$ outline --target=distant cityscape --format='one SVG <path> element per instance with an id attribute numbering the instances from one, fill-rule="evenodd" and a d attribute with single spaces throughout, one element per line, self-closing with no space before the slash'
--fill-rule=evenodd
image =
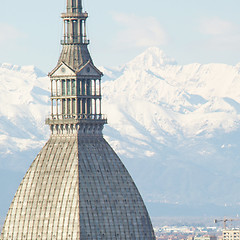
<path id="1" fill-rule="evenodd" d="M 201 218 L 193 217 L 157 217 L 153 219 L 153 225 L 156 237 L 156 240 L 240 240 L 240 222 L 230 222 L 226 230 L 224 229 L 224 225 L 220 223 L 218 224 L 214 224 L 214 219 L 216 218 L 210 217 Z M 4 218 L 0 218 L 0 233 L 4 222 Z"/>
<path id="2" fill-rule="evenodd" d="M 152 219 L 155 234 L 156 236 L 156 240 L 240 240 L 240 219 L 235 222 L 231 221 L 224 230 L 224 224 L 220 222 L 221 223 L 215 224 L 214 221 L 215 217 L 156 217 Z M 0 218 L 0 233 L 4 223 L 4 218 Z"/>
<path id="3" fill-rule="evenodd" d="M 204 227 L 184 226 L 165 226 L 161 227 L 154 227 L 154 230 L 156 235 L 156 239 L 159 240 L 209 240 L 216 240 L 220 237 L 222 236 L 222 229 L 217 227 Z"/>
<path id="4" fill-rule="evenodd" d="M 226 227 L 226 223 L 222 220 L 218 223 L 214 223 L 215 218 L 211 217 L 199 218 L 183 218 L 185 217 L 179 218 L 173 218 L 160 217 L 158 218 L 153 218 L 153 223 L 154 229 L 156 236 L 156 240 L 240 240 L 240 232 L 239 223 L 237 218 L 236 221 L 231 221 Z"/>

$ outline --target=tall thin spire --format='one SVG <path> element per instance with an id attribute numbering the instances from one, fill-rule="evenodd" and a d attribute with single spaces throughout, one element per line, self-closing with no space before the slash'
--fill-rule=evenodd
<path id="1" fill-rule="evenodd" d="M 82 11 L 82 0 L 67 0 L 67 12 L 71 12 L 75 13 L 77 12 L 81 13 Z"/>
<path id="2" fill-rule="evenodd" d="M 86 31 L 86 19 L 88 18 L 88 14 L 82 10 L 82 1 L 80 0 L 67 0 L 67 12 L 62 14 L 62 16 L 64 23 L 64 38 L 62 42 L 63 46 L 65 44 L 87 44 L 90 42 L 87 40 Z"/>
<path id="3" fill-rule="evenodd" d="M 63 134 L 76 133 L 102 135 L 103 125 L 107 122 L 106 119 L 102 114 L 101 101 L 101 80 L 102 74 L 94 65 L 88 50 L 88 46 L 89 42 L 86 35 L 86 19 L 88 18 L 88 14 L 82 10 L 82 0 L 67 0 L 67 12 L 62 14 L 64 25 L 64 36 L 62 42 L 61 41 L 63 48 L 57 66 L 49 75 L 51 80 L 51 115 L 45 122 L 49 124 L 53 134 Z"/>
<path id="4" fill-rule="evenodd" d="M 82 4 L 82 0 L 67 0 L 67 7 L 66 12 L 61 15 L 63 22 L 64 33 L 63 38 L 61 41 L 62 47 L 63 45 L 62 51 L 58 63 L 59 65 L 62 61 L 74 70 L 77 71 L 84 65 L 89 61 L 92 62 L 92 60 L 87 47 L 89 43 L 87 36 L 87 29 L 86 22 L 88 17 L 88 13 L 83 11 Z"/>

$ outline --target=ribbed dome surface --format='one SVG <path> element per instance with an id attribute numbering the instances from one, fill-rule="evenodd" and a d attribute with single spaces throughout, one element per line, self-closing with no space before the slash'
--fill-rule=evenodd
<path id="1" fill-rule="evenodd" d="M 77 44 L 69 44 L 67 45 L 63 45 L 63 47 L 58 63 L 59 64 L 62 62 L 66 63 L 66 64 L 74 70 L 76 71 L 78 70 L 90 60 L 92 63 L 92 60 L 88 50 L 87 45 L 81 44 L 83 45 Z"/>
<path id="2" fill-rule="evenodd" d="M 140 195 L 132 179 L 124 166 L 116 154 L 103 137 L 80 137 L 77 135 L 52 136 L 38 155 L 26 174 L 18 190 L 10 207 L 0 239 L 3 240 L 43 240 L 51 239 L 64 240 L 68 239 L 75 240 L 94 240 L 98 239 L 107 240 L 155 240 L 151 223 L 147 211 Z"/>

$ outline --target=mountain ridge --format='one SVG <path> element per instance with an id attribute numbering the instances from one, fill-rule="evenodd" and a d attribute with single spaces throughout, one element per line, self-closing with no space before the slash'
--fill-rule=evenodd
<path id="1" fill-rule="evenodd" d="M 240 63 L 234 66 L 223 64 L 198 64 L 178 65 L 175 60 L 165 55 L 160 49 L 150 48 L 123 66 L 114 68 L 98 67 L 105 75 L 103 79 L 103 113 L 107 114 L 109 123 L 104 129 L 104 136 L 119 155 L 129 170 L 147 203 L 161 204 L 194 205 L 214 204 L 218 206 L 237 206 L 240 202 L 237 192 L 240 186 L 240 163 L 239 159 L 240 145 Z M 44 119 L 50 110 L 49 103 L 49 80 L 42 72 L 33 66 L 21 67 L 9 64 L 0 64 L 0 76 L 2 83 L 1 90 L 6 92 L 0 96 L 1 105 L 0 110 L 0 170 L 25 172 L 40 149 L 49 137 L 48 127 L 44 125 Z"/>

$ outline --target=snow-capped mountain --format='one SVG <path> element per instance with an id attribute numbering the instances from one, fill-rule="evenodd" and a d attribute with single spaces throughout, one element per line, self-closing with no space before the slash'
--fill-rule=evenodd
<path id="1" fill-rule="evenodd" d="M 111 74 L 107 71 L 107 75 L 121 75 L 115 80 L 105 82 L 103 86 L 104 98 L 104 109 L 108 116 L 110 125 L 105 132 L 109 140 L 121 155 L 130 159 L 126 162 L 137 181 L 146 198 L 150 201 L 173 203 L 194 203 L 237 204 L 240 199 L 237 191 L 240 180 L 240 160 L 239 156 L 240 146 L 239 126 L 240 110 L 240 65 L 230 66 L 223 64 L 191 64 L 184 66 L 177 65 L 175 61 L 166 57 L 158 48 L 150 48 L 120 69 L 121 74 L 115 72 Z"/>
<path id="2" fill-rule="evenodd" d="M 237 206 L 240 202 L 238 191 L 240 186 L 240 64 L 233 66 L 222 64 L 192 64 L 181 66 L 174 59 L 170 58 L 157 48 L 150 48 L 122 67 L 116 68 L 99 67 L 105 74 L 103 81 L 103 112 L 107 114 L 109 123 L 104 130 L 105 137 L 117 152 L 131 173 L 146 202 L 159 203 L 196 205 L 211 204 L 222 206 L 230 205 Z M 39 70 L 33 67 L 18 67 L 3 63 L 0 67 L 1 92 L 0 97 L 0 169 L 7 171 L 20 170 L 25 171 L 49 136 L 48 127 L 44 125 L 44 119 L 50 110 L 49 103 L 49 79 Z"/>
<path id="3" fill-rule="evenodd" d="M 32 66 L 21 67 L 8 64 L 2 64 L 0 67 L 0 79 L 1 83 L 0 88 L 1 93 L 0 96 L 0 162 L 0 168 L 14 168 L 17 170 L 25 170 L 26 168 L 32 160 L 27 160 L 31 155 L 33 149 L 39 150 L 40 147 L 44 144 L 45 140 L 49 134 L 44 125 L 44 117 L 48 113 L 49 105 L 48 79 L 44 73 Z"/>

